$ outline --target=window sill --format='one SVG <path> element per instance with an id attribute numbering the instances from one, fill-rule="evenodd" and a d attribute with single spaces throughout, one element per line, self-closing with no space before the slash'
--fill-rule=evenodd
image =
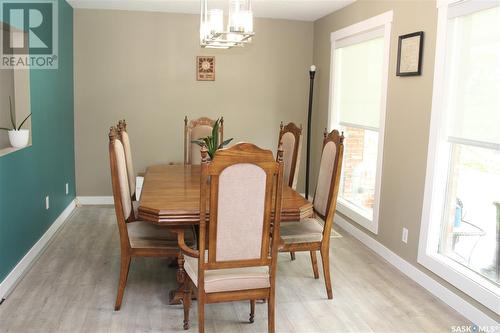
<path id="1" fill-rule="evenodd" d="M 443 279 L 496 313 L 500 315 L 500 288 L 493 283 L 482 277 L 476 273 L 446 257 L 440 254 L 423 254 L 419 252 L 417 262 Z"/>
<path id="2" fill-rule="evenodd" d="M 339 198 L 337 202 L 337 211 L 351 220 L 355 222 L 375 234 L 378 234 L 378 223 L 375 223 L 372 216 L 369 216 L 366 212 L 362 211 L 352 204 L 346 201 L 341 198 Z"/>
<path id="3" fill-rule="evenodd" d="M 29 144 L 27 146 L 20 148 L 8 147 L 0 149 L 0 157 L 6 156 L 7 155 L 21 150 L 24 149 L 28 148 L 32 146 L 33 145 Z"/>

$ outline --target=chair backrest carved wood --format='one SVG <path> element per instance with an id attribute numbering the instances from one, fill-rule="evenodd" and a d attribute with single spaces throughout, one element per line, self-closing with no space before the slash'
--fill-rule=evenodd
<path id="1" fill-rule="evenodd" d="M 282 176 L 283 172 L 282 149 L 278 153 L 278 162 L 274 158 L 272 152 L 248 143 L 240 143 L 229 148 L 219 150 L 211 162 L 209 163 L 206 148 L 201 149 L 202 160 L 201 171 L 200 206 L 199 283 L 203 284 L 204 276 L 203 270 L 212 269 L 269 266 L 271 274 L 271 280 L 274 277 L 279 239 L 280 214 L 276 214 L 272 221 L 272 212 L 281 212 L 283 181 Z M 207 202 L 209 206 L 210 219 L 207 227 L 206 218 Z M 208 250 L 208 259 L 205 258 L 205 250 Z"/>
<path id="2" fill-rule="evenodd" d="M 292 122 L 288 123 L 285 127 L 281 121 L 278 145 L 282 144 L 283 150 L 284 173 L 283 177 L 285 184 L 294 189 L 296 188 L 300 163 L 301 146 L 302 142 L 301 138 L 302 130 L 302 126 L 299 127 Z"/>
<path id="3" fill-rule="evenodd" d="M 320 166 L 316 189 L 313 201 L 314 210 L 315 214 L 322 218 L 325 221 L 323 235 L 323 239 L 330 239 L 330 234 L 333 223 L 333 218 L 335 213 L 340 180 L 343 156 L 343 147 L 344 135 L 335 130 L 329 133 L 325 130 L 324 134 L 323 147 L 321 158 Z"/>
<path id="4" fill-rule="evenodd" d="M 124 118 L 118 122 L 117 128 L 118 134 L 118 138 L 122 143 L 125 154 L 129 187 L 130 193 L 133 200 L 135 200 L 136 188 L 136 176 L 133 161 L 131 149 L 130 138 L 127 131 L 127 124 Z"/>
<path id="5" fill-rule="evenodd" d="M 201 162 L 200 151 L 201 147 L 191 142 L 193 140 L 206 137 L 212 134 L 212 130 L 216 120 L 205 117 L 200 118 L 188 121 L 187 115 L 184 120 L 184 164 L 200 164 Z M 223 142 L 223 129 L 224 121 L 222 117 L 221 120 L 219 130 L 219 142 Z"/>
<path id="6" fill-rule="evenodd" d="M 126 223 L 135 219 L 129 187 L 125 154 L 124 148 L 121 141 L 118 138 L 118 132 L 115 127 L 111 127 L 109 134 L 109 151 L 111 175 L 115 210 L 119 230 L 121 247 L 128 249 L 130 246 Z"/>

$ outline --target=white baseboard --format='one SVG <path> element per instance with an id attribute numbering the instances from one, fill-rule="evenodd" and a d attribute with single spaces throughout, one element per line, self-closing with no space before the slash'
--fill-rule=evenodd
<path id="1" fill-rule="evenodd" d="M 498 323 L 494 320 L 462 298 L 417 268 L 359 229 L 354 226 L 345 219 L 336 214 L 335 217 L 335 223 L 383 258 L 398 269 L 404 274 L 413 280 L 435 296 L 447 304 L 473 323 L 480 326 L 494 326 L 498 327 Z"/>
<path id="2" fill-rule="evenodd" d="M 113 205 L 114 201 L 112 196 L 78 196 L 76 197 L 77 205 Z"/>
<path id="3" fill-rule="evenodd" d="M 48 229 L 34 245 L 0 284 L 0 299 L 6 298 L 15 287 L 21 280 L 45 249 L 57 232 L 66 221 L 76 207 L 75 200 L 73 200 L 56 219 Z"/>

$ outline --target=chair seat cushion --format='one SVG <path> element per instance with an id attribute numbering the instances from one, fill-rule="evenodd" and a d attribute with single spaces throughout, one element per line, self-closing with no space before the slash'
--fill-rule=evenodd
<path id="1" fill-rule="evenodd" d="M 304 220 L 295 222 L 285 222 L 281 223 L 280 228 L 280 235 L 286 245 L 287 244 L 303 243 L 312 242 L 320 242 L 322 239 L 323 227 L 317 219 L 313 218 L 309 218 Z"/>
<path id="2" fill-rule="evenodd" d="M 177 237 L 175 233 L 169 231 L 168 228 L 155 225 L 151 223 L 142 221 L 136 221 L 134 222 L 130 222 L 126 224 L 131 247 L 134 248 L 178 248 Z M 192 230 L 187 229 L 185 233 L 185 240 L 188 245 L 193 244 L 194 237 Z"/>
<path id="3" fill-rule="evenodd" d="M 205 292 L 210 293 L 230 291 L 244 290 L 270 287 L 270 283 L 269 266 L 260 266 L 258 267 L 232 268 L 230 269 L 205 270 Z M 194 258 L 186 256 L 185 257 L 184 269 L 195 285 L 197 286 L 198 282 L 198 258 Z M 208 258 L 208 252 L 206 252 L 205 258 Z"/>

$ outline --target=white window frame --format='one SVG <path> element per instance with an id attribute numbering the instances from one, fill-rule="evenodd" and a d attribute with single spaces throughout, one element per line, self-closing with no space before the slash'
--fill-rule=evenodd
<path id="1" fill-rule="evenodd" d="M 385 132 L 385 123 L 387 99 L 387 92 L 389 69 L 391 34 L 393 16 L 392 10 L 344 28 L 331 33 L 330 87 L 329 90 L 329 101 L 328 122 L 329 130 L 339 126 L 339 114 L 332 114 L 334 109 L 333 93 L 335 77 L 335 61 L 334 57 L 336 44 L 343 39 L 378 29 L 383 28 L 384 32 L 384 46 L 382 82 L 380 115 L 378 133 L 379 134 L 376 172 L 375 183 L 375 194 L 373 210 L 373 217 L 368 216 L 354 205 L 344 200 L 339 197 L 337 203 L 337 210 L 341 213 L 373 233 L 378 234 L 380 195 L 382 171 L 383 152 Z M 360 129 L 362 126 L 355 125 Z M 374 130 L 371 128 L 364 128 L 370 130 Z"/>
<path id="2" fill-rule="evenodd" d="M 483 278 L 473 271 L 438 253 L 438 248 L 443 207 L 446 193 L 445 188 L 447 184 L 448 165 L 449 160 L 443 156 L 449 156 L 449 146 L 446 135 L 447 116 L 443 106 L 444 100 L 445 57 L 446 53 L 446 38 L 449 6 L 463 0 L 442 0 L 437 2 L 438 14 L 438 19 L 433 92 L 426 177 L 418 254 L 417 260 L 419 263 L 496 313 L 500 315 L 500 288 Z"/>

